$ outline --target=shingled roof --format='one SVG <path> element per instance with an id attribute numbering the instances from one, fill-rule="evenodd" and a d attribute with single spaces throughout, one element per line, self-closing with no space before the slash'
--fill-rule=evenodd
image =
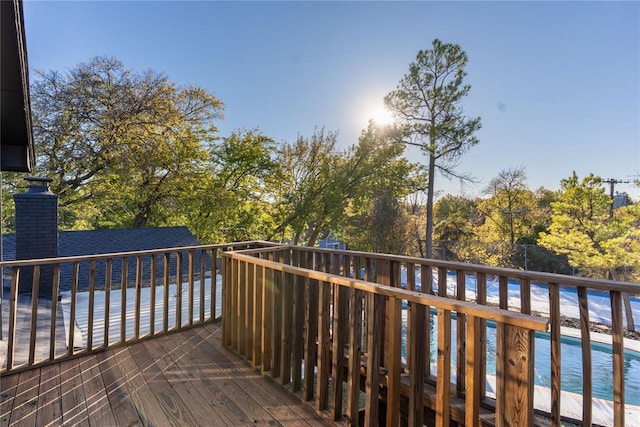
<path id="1" fill-rule="evenodd" d="M 186 226 L 173 227 L 142 228 L 130 229 L 105 229 L 81 231 L 65 231 L 59 232 L 58 247 L 58 256 L 62 257 L 114 253 L 180 247 L 200 245 Z M 3 260 L 8 261 L 15 260 L 15 234 L 7 234 L 2 236 L 4 249 Z M 70 265 L 62 265 L 60 279 L 60 287 L 62 291 L 70 289 L 72 273 Z M 112 272 L 112 284 L 120 284 L 122 271 L 122 264 L 120 259 L 116 258 L 113 263 Z M 80 265 L 79 290 L 85 290 L 88 286 L 88 266 Z M 96 285 L 100 287 L 104 286 L 105 262 L 99 262 L 96 266 Z M 143 279 L 147 279 L 149 275 L 150 256 L 143 259 L 144 267 Z M 128 273 L 129 282 L 133 280 L 135 264 L 130 262 Z M 171 262 L 171 275 L 175 276 L 175 262 Z M 162 260 L 158 261 L 158 274 L 162 272 Z M 200 254 L 196 253 L 196 265 L 199 265 Z M 186 271 L 186 256 L 183 260 L 183 271 Z"/>

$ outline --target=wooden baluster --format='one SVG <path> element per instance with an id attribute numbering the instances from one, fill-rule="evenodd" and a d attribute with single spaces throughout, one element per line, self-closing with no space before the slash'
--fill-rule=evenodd
<path id="1" fill-rule="evenodd" d="M 182 304 L 183 300 L 182 287 L 182 265 L 183 259 L 182 252 L 178 251 L 176 254 L 176 293 L 175 316 L 175 327 L 179 330 L 182 326 Z"/>
<path id="2" fill-rule="evenodd" d="M 188 325 L 191 326 L 193 325 L 194 310 L 195 288 L 194 267 L 195 269 L 194 260 L 194 254 L 193 250 L 189 250 L 188 253 Z"/>
<path id="3" fill-rule="evenodd" d="M 504 398 L 505 394 L 504 390 L 505 382 L 506 362 L 507 352 L 505 338 L 505 325 L 502 323 L 497 323 L 496 328 L 496 410 L 496 419 L 497 427 L 500 427 L 505 424 L 500 424 L 506 410 Z M 499 285 L 499 307 L 502 309 L 508 309 L 508 277 L 502 275 L 498 277 Z"/>
<path id="4" fill-rule="evenodd" d="M 88 289 L 89 293 L 88 319 L 87 338 L 87 350 L 92 350 L 93 346 L 93 335 L 94 319 L 95 297 L 95 287 L 96 265 L 96 260 L 91 258 L 89 268 L 89 285 Z"/>
<path id="5" fill-rule="evenodd" d="M 151 336 L 155 335 L 155 325 L 156 303 L 156 293 L 157 259 L 155 254 L 151 254 L 150 277 L 150 303 L 149 324 L 150 328 L 149 333 Z"/>
<path id="6" fill-rule="evenodd" d="M 211 304 L 210 308 L 211 318 L 214 319 L 216 318 L 216 314 L 217 292 L 217 258 L 218 250 L 213 248 L 211 255 L 211 281 L 210 300 Z M 226 276 L 223 274 L 225 278 Z"/>
<path id="7" fill-rule="evenodd" d="M 282 359 L 282 329 L 283 295 L 283 279 L 281 271 L 273 270 L 273 281 L 273 324 L 272 345 L 273 357 L 271 373 L 272 377 L 275 378 L 280 377 L 281 373 Z"/>
<path id="8" fill-rule="evenodd" d="M 200 289 L 199 302 L 199 321 L 202 323 L 205 319 L 206 279 L 206 266 L 207 252 L 204 248 L 200 252 L 200 261 L 199 284 Z M 212 271 L 211 278 L 212 285 L 211 287 L 213 292 L 213 282 L 216 278 L 214 273 Z M 211 319 L 215 318 L 214 311 L 211 309 L 209 318 Z M 210 301 L 213 297 L 213 294 L 210 295 Z"/>
<path id="9" fill-rule="evenodd" d="M 485 387 L 485 380 L 481 375 L 486 369 L 480 365 L 477 361 L 482 360 L 481 353 L 483 350 L 481 343 L 481 333 L 482 323 L 478 317 L 474 316 L 467 316 L 466 323 L 466 334 L 467 338 L 466 347 L 466 376 L 465 380 L 466 384 L 465 397 L 465 425 L 469 427 L 475 427 L 480 425 L 480 402 L 482 398 Z"/>
<path id="10" fill-rule="evenodd" d="M 127 341 L 126 332 L 126 326 L 127 304 L 127 295 L 128 273 L 128 264 L 127 257 L 123 257 L 121 263 L 122 261 L 121 284 L 121 296 L 120 329 L 120 342 L 123 343 Z"/>
<path id="11" fill-rule="evenodd" d="M 254 361 L 253 354 L 253 345 L 255 334 L 253 329 L 254 299 L 255 292 L 254 291 L 254 284 L 252 272 L 250 267 L 252 263 L 248 262 L 244 262 L 244 273 L 246 294 L 244 299 L 245 309 L 245 316 L 244 320 L 246 335 L 245 339 L 246 345 L 245 356 L 247 360 L 252 362 Z"/>
<path id="12" fill-rule="evenodd" d="M 436 400 L 436 425 L 441 426 L 449 425 L 450 421 L 450 391 L 451 383 L 450 379 L 451 375 L 451 311 L 437 308 L 438 324 L 438 346 L 437 369 L 436 391 L 437 395 Z M 440 279 L 438 285 L 439 290 L 443 287 Z M 443 269 L 439 268 L 439 271 Z"/>
<path id="13" fill-rule="evenodd" d="M 252 328 L 253 332 L 253 353 L 252 358 L 254 367 L 260 367 L 262 363 L 262 353 L 261 349 L 262 341 L 262 325 L 263 319 L 262 315 L 263 305 L 263 291 L 264 285 L 262 272 L 263 268 L 254 264 L 252 264 L 251 274 L 254 285 L 253 302 L 253 312 L 252 316 L 253 322 Z"/>
<path id="14" fill-rule="evenodd" d="M 356 289 L 350 289 L 349 314 L 349 342 L 347 392 L 347 416 L 351 426 L 358 426 L 359 420 L 360 375 L 361 346 L 362 338 L 362 322 L 363 300 L 363 292 Z"/>
<path id="15" fill-rule="evenodd" d="M 40 265 L 34 265 L 33 268 L 31 302 L 30 338 L 29 341 L 28 366 L 34 365 L 35 348 L 36 344 L 37 322 L 38 299 L 40 272 Z"/>
<path id="16" fill-rule="evenodd" d="M 366 317 L 368 318 L 367 329 L 367 361 L 365 391 L 365 415 L 364 426 L 373 426 L 379 424 L 379 384 L 380 366 L 383 343 L 380 331 L 382 327 L 382 316 L 385 314 L 383 309 L 385 302 L 384 297 L 368 292 L 366 306 Z"/>
<path id="17" fill-rule="evenodd" d="M 412 334 L 416 333 L 419 329 L 414 329 L 411 327 L 412 323 L 413 309 L 413 305 L 410 301 L 407 304 L 407 326 L 406 343 L 406 359 L 405 368 L 411 371 L 412 365 L 412 361 L 411 357 L 413 341 Z M 407 290 L 416 291 L 415 270 L 415 263 L 407 263 L 406 267 L 407 275 Z M 419 327 L 422 328 L 423 324 Z"/>
<path id="18" fill-rule="evenodd" d="M 273 289 L 274 281 L 272 269 L 263 268 L 262 272 L 263 282 L 265 284 L 262 311 L 262 363 L 262 374 L 272 369 L 272 350 L 273 328 L 273 317 L 274 309 L 273 304 L 274 298 Z"/>
<path id="19" fill-rule="evenodd" d="M 592 425 L 592 400 L 593 396 L 592 367 L 592 361 L 589 312 L 587 290 L 585 287 L 578 287 L 577 290 L 579 306 L 581 337 L 582 363 L 582 367 L 583 373 L 582 377 L 583 383 L 583 405 L 582 420 L 584 425 Z"/>
<path id="20" fill-rule="evenodd" d="M 55 358 L 57 323 L 57 315 L 59 288 L 59 284 L 60 264 L 55 264 L 53 267 L 52 290 L 51 311 L 50 345 L 49 360 L 54 360 Z"/>
<path id="21" fill-rule="evenodd" d="M 318 326 L 318 355 L 316 405 L 316 409 L 320 411 L 327 408 L 328 398 L 328 389 L 330 370 L 330 366 L 329 347 L 331 344 L 329 335 L 330 325 L 331 284 L 327 282 L 320 282 L 319 289 Z"/>
<path id="22" fill-rule="evenodd" d="M 239 354 L 246 357 L 247 351 L 247 345 L 246 341 L 248 338 L 247 323 L 247 291 L 246 268 L 246 262 L 238 259 L 238 281 L 237 279 L 238 293 L 238 350 Z"/>
<path id="23" fill-rule="evenodd" d="M 466 338 L 465 333 L 466 335 L 465 314 L 458 312 L 456 315 L 456 349 L 457 353 L 456 362 L 456 392 L 459 397 L 463 397 L 465 393 L 465 383 L 466 375 L 465 371 L 466 365 L 465 359 L 466 355 L 466 350 L 465 346 Z M 458 269 L 456 272 L 456 299 L 462 301 L 466 301 L 466 280 L 465 271 Z"/>
<path id="24" fill-rule="evenodd" d="M 16 334 L 17 299 L 20 274 L 20 267 L 14 266 L 12 270 L 12 275 L 10 295 L 9 306 L 9 327 L 8 332 L 7 355 L 7 370 L 10 371 L 13 369 L 14 356 L 15 354 Z"/>
<path id="25" fill-rule="evenodd" d="M 292 378 L 293 384 L 292 392 L 298 392 L 302 387 L 302 365 L 304 345 L 304 332 L 305 310 L 305 291 L 306 283 L 304 277 L 296 276 L 295 287 L 293 290 L 293 306 L 294 316 L 292 328 L 293 342 L 292 368 L 293 374 Z M 298 258 L 298 263 L 301 261 Z"/>
<path id="26" fill-rule="evenodd" d="M 169 298 L 170 276 L 170 253 L 166 252 L 163 255 L 163 332 L 167 333 L 169 325 L 168 326 L 169 318 Z"/>
<path id="27" fill-rule="evenodd" d="M 425 306 L 426 314 L 424 325 L 424 331 L 425 361 L 425 376 L 427 377 L 431 376 L 431 306 Z M 421 266 L 421 293 L 433 294 L 433 271 L 431 266 L 423 264 Z"/>
<path id="28" fill-rule="evenodd" d="M 443 267 L 438 267 L 438 295 L 443 297 L 447 297 L 448 295 L 447 284 L 447 269 Z"/>
<path id="29" fill-rule="evenodd" d="M 625 398 L 624 377 L 625 373 L 624 352 L 624 332 L 622 308 L 622 294 L 618 291 L 610 291 L 610 298 L 612 318 L 612 344 L 613 366 L 613 404 L 614 426 L 625 426 Z"/>
<path id="30" fill-rule="evenodd" d="M 402 300 L 398 298 L 388 298 L 386 306 L 385 325 L 385 356 L 384 365 L 387 369 L 387 395 L 386 426 L 392 426 L 398 425 L 400 412 L 400 379 L 402 371 L 401 363 L 402 331 Z M 400 263 L 394 260 L 389 263 L 389 286 L 396 288 L 400 288 Z"/>
<path id="31" fill-rule="evenodd" d="M 346 290 L 337 284 L 333 284 L 333 307 L 332 338 L 332 381 L 331 398 L 332 402 L 331 409 L 331 416 L 333 420 L 339 420 L 342 416 L 343 388 L 344 373 L 345 351 L 346 340 L 347 336 L 348 302 Z"/>
<path id="32" fill-rule="evenodd" d="M 134 336 L 137 341 L 140 337 L 140 328 L 141 306 L 142 275 L 142 258 L 139 254 L 136 258 L 135 298 L 134 321 Z"/>
<path id="33" fill-rule="evenodd" d="M 480 372 L 479 372 L 481 388 L 481 396 L 483 399 L 486 395 L 486 370 L 487 360 L 486 337 L 487 328 L 485 319 L 480 319 L 479 322 L 479 340 L 477 345 L 479 348 L 480 358 L 477 359 Z M 476 303 L 480 305 L 486 305 L 487 301 L 487 286 L 486 273 L 478 272 L 476 275 Z"/>
<path id="34" fill-rule="evenodd" d="M 107 258 L 105 268 L 105 308 L 103 340 L 103 345 L 106 349 L 109 345 L 109 338 L 110 316 L 110 305 L 112 273 L 112 262 L 113 262 L 111 258 Z"/>
<path id="35" fill-rule="evenodd" d="M 67 351 L 67 356 L 72 356 L 74 353 L 75 342 L 74 344 L 75 332 L 76 308 L 76 300 L 78 284 L 78 274 L 79 264 L 77 261 L 73 263 L 72 270 L 72 279 L 71 288 L 70 305 L 69 328 L 69 339 Z"/>
<path id="36" fill-rule="evenodd" d="M 282 295 L 281 336 L 281 345 L 282 347 L 280 355 L 281 359 L 281 373 L 280 378 L 283 385 L 291 382 L 292 354 L 292 341 L 293 313 L 293 278 L 291 274 L 283 272 Z"/>
<path id="37" fill-rule="evenodd" d="M 550 319 L 551 329 L 550 333 L 551 359 L 551 414 L 551 426 L 560 426 L 560 409 L 561 387 L 561 362 L 560 345 L 561 341 L 560 328 L 561 324 L 560 311 L 560 297 L 558 284 L 553 283 L 549 283 Z"/>
<path id="38" fill-rule="evenodd" d="M 312 279 L 307 282 L 306 290 L 305 321 L 307 326 L 305 329 L 305 334 L 304 357 L 305 361 L 304 368 L 304 376 L 303 399 L 307 401 L 311 400 L 314 395 L 314 384 L 315 368 L 318 355 L 318 348 L 316 342 L 318 336 L 319 302 L 318 289 L 319 285 L 317 280 Z M 311 266 L 307 264 L 307 269 Z"/>
<path id="39" fill-rule="evenodd" d="M 428 315 L 426 306 L 412 303 L 410 306 L 411 312 L 411 316 L 409 320 L 409 330 L 408 341 L 410 351 L 408 355 L 411 362 L 409 374 L 409 399 L 408 420 L 409 426 L 422 426 L 424 414 L 423 400 L 424 396 L 425 368 L 427 364 L 426 357 L 426 350 L 427 346 L 423 340 L 424 334 L 420 333 L 424 327 Z M 415 272 L 409 276 L 413 277 L 415 282 Z"/>

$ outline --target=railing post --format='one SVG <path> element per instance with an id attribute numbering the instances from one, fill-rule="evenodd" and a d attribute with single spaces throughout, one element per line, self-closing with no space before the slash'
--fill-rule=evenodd
<path id="1" fill-rule="evenodd" d="M 533 410 L 534 374 L 534 360 L 533 331 L 528 330 L 510 325 L 504 325 L 503 329 L 505 335 L 504 340 L 506 349 L 503 377 L 504 375 L 504 390 L 501 396 L 497 394 L 496 398 L 505 401 L 502 412 L 496 415 L 504 418 L 496 425 L 519 426 L 533 426 L 534 414 Z"/>
<path id="2" fill-rule="evenodd" d="M 366 304 L 367 330 L 367 361 L 365 391 L 365 415 L 364 426 L 371 426 L 378 425 L 379 419 L 379 391 L 380 359 L 383 345 L 380 331 L 382 326 L 383 308 L 385 302 L 383 296 L 368 292 Z"/>
<path id="3" fill-rule="evenodd" d="M 618 291 L 610 291 L 610 299 L 612 318 L 612 344 L 613 366 L 613 405 L 614 425 L 619 426 L 625 425 L 625 398 L 624 377 L 625 373 L 624 352 L 624 330 L 622 310 L 622 293 Z"/>
<path id="4" fill-rule="evenodd" d="M 355 289 L 350 289 L 349 314 L 349 350 L 347 388 L 347 414 L 348 420 L 351 426 L 358 426 L 359 420 L 360 372 L 362 329 L 363 292 Z"/>
<path id="5" fill-rule="evenodd" d="M 561 388 L 561 354 L 560 350 L 561 336 L 560 300 L 559 285 L 554 283 L 549 283 L 550 320 L 551 326 L 550 336 L 551 358 L 551 382 L 550 386 L 551 390 L 551 425 L 555 427 L 560 427 L 560 410 Z"/>
<path id="6" fill-rule="evenodd" d="M 436 391 L 437 395 L 436 400 L 436 425 L 441 426 L 447 426 L 450 422 L 450 393 L 451 381 L 450 382 L 451 371 L 451 311 L 437 308 L 438 324 L 438 347 L 437 368 Z M 439 282 L 438 289 L 442 288 L 440 280 Z"/>

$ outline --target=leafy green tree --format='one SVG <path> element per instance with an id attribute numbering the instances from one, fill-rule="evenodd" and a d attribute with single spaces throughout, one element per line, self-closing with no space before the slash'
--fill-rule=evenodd
<path id="1" fill-rule="evenodd" d="M 265 239 L 274 227 L 271 198 L 274 186 L 281 180 L 281 166 L 274 159 L 275 145 L 273 140 L 254 129 L 253 131 L 237 131 L 219 141 L 211 149 L 210 158 L 200 176 L 183 200 L 181 212 L 184 222 L 201 242 L 214 243 L 254 239 Z"/>
<path id="2" fill-rule="evenodd" d="M 612 219 L 609 209 L 612 201 L 603 188 L 601 178 L 591 174 L 580 180 L 574 171 L 572 176 L 562 181 L 558 201 L 551 204 L 553 211 L 552 221 L 547 231 L 540 234 L 540 245 L 556 252 L 567 255 L 570 264 L 589 276 L 620 280 L 626 269 L 640 269 L 640 206 L 636 205 L 616 210 Z M 635 330 L 627 295 L 625 301 L 628 329 Z"/>
<path id="3" fill-rule="evenodd" d="M 350 240 L 344 231 L 348 218 L 358 217 L 366 207 L 372 207 L 376 194 L 385 192 L 402 197 L 411 191 L 410 180 L 417 169 L 417 165 L 411 164 L 402 156 L 403 147 L 389 141 L 379 128 L 370 123 L 360 136 L 358 143 L 343 151 L 336 150 L 336 134 L 319 129 L 309 138 L 299 137 L 295 144 L 284 144 L 280 152 L 279 163 L 286 165 L 281 196 L 279 197 L 278 216 L 281 220 L 276 232 L 282 236 L 289 230 L 294 245 L 303 241 L 312 246 L 321 235 L 329 231 L 338 233 L 342 232 L 341 237 Z"/>
<path id="4" fill-rule="evenodd" d="M 398 139 L 406 144 L 419 147 L 428 158 L 428 171 L 426 237 L 425 251 L 428 257 L 432 256 L 434 186 L 436 168 L 446 177 L 455 177 L 461 179 L 470 179 L 469 175 L 459 174 L 455 170 L 458 160 L 469 148 L 479 142 L 473 134 L 481 128 L 480 117 L 469 118 L 465 115 L 461 104 L 462 100 L 470 92 L 470 85 L 463 83 L 467 61 L 467 55 L 458 44 L 447 44 L 435 39 L 432 43 L 432 49 L 419 51 L 415 61 L 409 65 L 409 71 L 400 81 L 396 89 L 384 97 L 385 106 L 394 114 L 397 121 Z"/>
<path id="5" fill-rule="evenodd" d="M 437 201 L 434 207 L 434 236 L 439 246 L 445 251 L 444 258 L 449 259 L 455 259 L 469 261 L 476 261 L 474 253 L 478 251 L 473 243 L 478 241 L 478 237 L 476 231 L 481 224 L 481 216 L 478 210 L 478 200 L 469 198 L 462 196 L 446 195 Z"/>
<path id="6" fill-rule="evenodd" d="M 216 130 L 214 122 L 221 117 L 222 102 L 201 88 L 192 86 L 182 87 L 170 82 L 164 74 L 152 71 L 138 72 L 128 69 L 115 58 L 97 57 L 66 72 L 37 72 L 31 90 L 35 144 L 37 154 L 37 173 L 53 178 L 52 190 L 60 196 L 61 227 L 80 228 L 107 226 L 127 226 L 140 227 L 149 224 L 161 224 L 168 218 L 167 207 L 176 206 L 183 195 L 179 189 L 191 187 L 200 167 L 207 158 L 207 145 L 211 143 Z"/>

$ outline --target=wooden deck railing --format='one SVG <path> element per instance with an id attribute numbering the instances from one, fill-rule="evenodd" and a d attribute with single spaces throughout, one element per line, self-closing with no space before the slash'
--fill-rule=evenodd
<path id="1" fill-rule="evenodd" d="M 400 288 L 400 263 L 398 259 L 370 254 L 303 250 L 288 248 L 228 253 L 224 254 L 223 342 L 264 372 L 268 371 L 283 384 L 290 384 L 294 392 L 301 391 L 305 400 L 315 399 L 317 410 L 329 410 L 336 421 L 345 415 L 351 425 L 399 425 L 402 405 L 408 405 L 402 416 L 412 426 L 422 425 L 426 407 L 435 413 L 435 425 L 448 425 L 451 418 L 467 425 L 479 425 L 486 371 L 483 353 L 483 323 L 489 320 L 498 324 L 498 356 L 495 419 L 496 425 L 533 425 L 533 361 L 534 331 L 547 331 L 548 319 L 417 291 L 411 278 L 406 289 Z M 429 310 L 437 312 L 437 366 L 434 395 L 426 396 L 425 390 L 430 372 L 430 359 L 428 354 Z M 403 303 L 408 305 L 407 358 L 402 361 Z M 451 390 L 452 340 L 458 340 L 456 389 Z M 464 398 L 463 411 L 454 405 L 455 393 Z M 452 335 L 452 318 L 455 314 L 458 324 L 458 335 Z M 421 259 L 425 263 L 423 273 L 431 268 Z M 380 411 L 380 400 L 385 402 Z M 408 267 L 416 265 L 416 259 Z"/>
<path id="2" fill-rule="evenodd" d="M 288 348 L 297 349 L 303 339 L 306 353 L 315 338 L 318 345 L 317 365 L 305 363 L 308 382 L 313 369 L 308 366 L 317 366 L 318 388 L 315 393 L 320 410 L 326 407 L 326 383 L 329 370 L 328 354 L 335 354 L 334 364 L 341 364 L 341 350 L 345 341 L 358 341 L 360 299 L 365 296 L 363 350 L 370 358 L 387 356 L 394 365 L 389 367 L 391 387 L 397 387 L 398 367 L 400 301 L 408 302 L 406 369 L 413 376 L 411 390 L 418 391 L 422 373 L 416 369 L 417 361 L 431 360 L 430 335 L 433 327 L 429 309 L 437 311 L 437 367 L 434 372 L 428 362 L 424 364 L 424 376 L 447 390 L 450 338 L 455 344 L 455 394 L 462 396 L 478 393 L 483 403 L 491 401 L 486 398 L 486 323 L 493 311 L 469 313 L 466 303 L 532 314 L 532 288 L 540 298 L 540 289 L 547 289 L 543 313 L 550 325 L 550 384 L 549 418 L 552 426 L 559 426 L 561 419 L 561 333 L 562 313 L 561 290 L 576 293 L 579 316 L 582 362 L 582 424 L 591 426 L 593 414 L 592 343 L 590 329 L 589 298 L 597 294 L 609 296 L 611 313 L 613 421 L 613 425 L 625 425 L 624 335 L 622 294 L 640 294 L 640 285 L 617 282 L 460 263 L 368 253 L 285 246 L 259 249 L 243 252 L 261 260 L 250 260 L 239 251 L 226 258 L 225 268 L 230 269 L 224 285 L 230 290 L 224 307 L 227 324 L 225 330 L 226 343 L 257 365 L 288 383 L 288 370 L 293 362 L 294 390 L 299 386 L 298 369 L 301 361 L 314 361 L 315 354 L 284 354 Z M 508 371 L 514 359 L 505 356 L 514 347 L 510 335 L 514 329 L 510 315 L 497 322 L 497 339 L 495 411 L 500 414 L 511 408 L 513 393 L 509 390 L 509 408 L 505 407 L 504 390 L 514 384 Z M 518 344 L 531 349 L 534 335 L 525 333 Z M 317 337 L 300 337 L 301 330 L 318 328 Z M 384 355 L 367 351 L 370 345 L 384 346 Z M 450 337 L 450 316 L 455 312 L 456 333 Z M 489 286 L 497 287 L 497 298 L 488 300 L 488 290 Z M 385 293 L 370 282 L 394 288 L 392 293 Z M 476 283 L 475 293 L 467 291 L 467 279 Z M 347 347 L 355 356 L 361 348 L 354 345 Z M 533 364 L 533 358 L 526 355 L 521 362 Z M 524 329 L 538 330 L 533 320 Z M 311 391 L 302 391 L 308 399 L 313 395 Z M 522 368 L 527 372 L 534 370 L 531 365 Z M 526 396 L 522 408 L 531 404 Z M 434 294 L 448 300 L 432 299 Z M 375 317 L 385 312 L 385 320 Z M 447 394 L 438 393 L 438 398 L 446 398 Z M 333 405 L 340 404 L 334 395 Z M 342 329 L 347 322 L 352 327 Z M 387 361 L 378 362 L 386 367 Z"/>
<path id="3" fill-rule="evenodd" d="M 10 373 L 123 344 L 192 326 L 220 317 L 220 289 L 216 279 L 221 253 L 228 251 L 274 245 L 266 242 L 243 242 L 231 244 L 186 247 L 86 256 L 4 262 L 0 263 L 4 275 L 10 277 L 11 285 L 9 299 L 3 301 L 3 308 L 8 314 L 2 325 L 7 348 L 5 362 L 0 364 L 0 374 Z M 44 295 L 40 292 L 42 272 L 48 270 L 49 283 L 45 283 L 44 289 L 51 289 L 51 294 Z M 28 284 L 19 278 L 25 270 L 30 278 Z"/>

